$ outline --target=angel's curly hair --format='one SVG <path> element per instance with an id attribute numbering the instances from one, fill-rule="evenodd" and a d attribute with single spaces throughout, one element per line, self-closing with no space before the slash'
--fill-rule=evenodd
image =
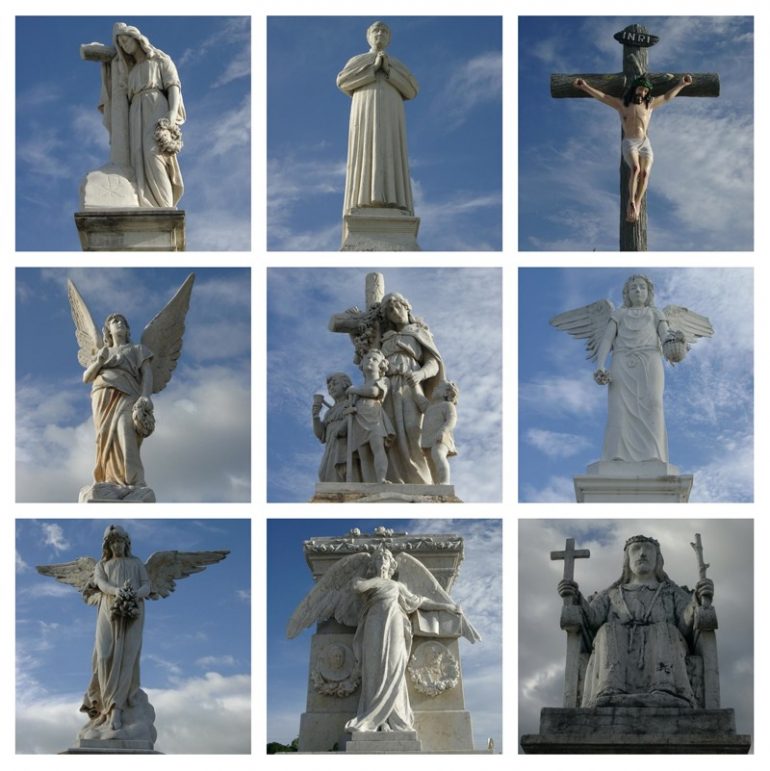
<path id="1" fill-rule="evenodd" d="M 111 333 L 109 329 L 110 322 L 116 319 L 121 319 L 125 324 L 127 331 L 127 335 L 126 342 L 130 342 L 130 326 L 125 316 L 119 313 L 113 313 L 108 316 L 105 321 L 103 326 L 102 333 L 105 344 L 111 347 L 115 344 Z"/>
<path id="2" fill-rule="evenodd" d="M 647 286 L 648 294 L 645 304 L 645 306 L 654 306 L 654 286 L 652 281 L 646 276 L 642 274 L 634 274 L 628 278 L 623 287 L 622 295 L 623 297 L 623 303 L 625 307 L 630 307 L 629 287 L 632 282 L 636 280 L 643 280 Z"/>

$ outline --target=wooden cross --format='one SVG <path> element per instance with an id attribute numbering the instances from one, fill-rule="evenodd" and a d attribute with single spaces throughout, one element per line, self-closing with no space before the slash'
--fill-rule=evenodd
<path id="1" fill-rule="evenodd" d="M 590 558 L 590 550 L 586 549 L 575 550 L 575 538 L 567 538 L 565 544 L 565 549 L 562 551 L 552 551 L 550 554 L 550 560 L 564 560 L 564 567 L 563 580 L 574 581 L 574 568 L 575 560 L 581 558 Z"/>
<path id="2" fill-rule="evenodd" d="M 653 96 L 663 95 L 676 86 L 684 73 L 647 73 L 648 63 L 647 48 L 658 42 L 659 38 L 651 34 L 642 26 L 633 23 L 613 36 L 623 47 L 623 72 L 614 74 L 551 74 L 550 90 L 552 98 L 591 98 L 589 94 L 573 86 L 574 79 L 581 78 L 607 95 L 622 98 L 626 89 L 635 78 L 643 74 L 653 83 Z M 629 170 L 621 155 L 620 166 L 620 251 L 647 251 L 647 218 L 646 193 L 642 200 L 637 221 L 632 223 L 626 221 Z M 692 73 L 693 82 L 679 93 L 678 97 L 718 97 L 720 87 L 718 73 Z"/>

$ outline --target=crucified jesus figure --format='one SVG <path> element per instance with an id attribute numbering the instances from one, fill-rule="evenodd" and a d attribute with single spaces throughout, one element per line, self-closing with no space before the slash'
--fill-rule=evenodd
<path id="1" fill-rule="evenodd" d="M 676 86 L 661 96 L 652 97 L 652 82 L 643 74 L 634 80 L 626 91 L 622 99 L 608 95 L 590 85 L 582 78 L 575 79 L 572 85 L 616 110 L 620 116 L 623 135 L 622 144 L 622 156 L 630 170 L 628 204 L 626 212 L 626 221 L 635 223 L 639 217 L 643 197 L 647 189 L 653 158 L 652 148 L 648 135 L 648 130 L 653 110 L 662 106 L 677 96 L 682 89 L 692 84 L 694 78 L 689 74 L 685 74 Z"/>

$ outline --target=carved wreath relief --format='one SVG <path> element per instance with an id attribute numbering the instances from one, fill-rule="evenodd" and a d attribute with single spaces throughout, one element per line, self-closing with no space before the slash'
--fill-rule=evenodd
<path id="1" fill-rule="evenodd" d="M 360 668 L 350 647 L 341 643 L 331 643 L 317 654 L 310 676 L 313 687 L 320 695 L 342 698 L 346 697 L 355 692 L 360 684 L 361 676 Z"/>
<path id="2" fill-rule="evenodd" d="M 428 696 L 434 697 L 456 686 L 459 681 L 460 671 L 458 661 L 451 652 L 442 644 L 431 640 L 419 646 L 412 654 L 407 668 L 412 682 L 417 691 Z"/>

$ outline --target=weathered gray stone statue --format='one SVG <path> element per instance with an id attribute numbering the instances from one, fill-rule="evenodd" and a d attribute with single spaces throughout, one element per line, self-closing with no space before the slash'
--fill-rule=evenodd
<path id="1" fill-rule="evenodd" d="M 751 738 L 736 735 L 733 709 L 720 709 L 719 678 L 715 632 L 718 618 L 711 603 L 715 588 L 706 573 L 700 534 L 693 543 L 700 575 L 693 591 L 674 583 L 665 572 L 659 543 L 653 538 L 637 534 L 626 541 L 620 578 L 609 587 L 591 596 L 584 596 L 573 579 L 574 559 L 590 557 L 588 550 L 574 550 L 574 539 L 568 539 L 565 550 L 551 553 L 551 559 L 565 560 L 564 577 L 557 587 L 563 602 L 561 625 L 568 637 L 563 708 L 543 708 L 540 734 L 522 737 L 522 749 L 530 753 L 683 752 L 748 752 Z"/>
<path id="2" fill-rule="evenodd" d="M 318 632 L 313 640 L 307 714 L 303 715 L 299 740 L 299 751 L 321 751 L 344 746 L 347 752 L 411 752 L 462 749 L 473 750 L 469 717 L 463 710 L 457 642 L 461 636 L 473 643 L 481 638 L 447 592 L 456 573 L 456 555 L 462 555 L 462 539 L 456 536 L 409 536 L 379 528 L 370 536 L 354 530 L 342 538 L 313 539 L 305 543 L 306 558 L 318 582 L 289 619 L 287 637 L 294 638 L 305 628 L 318 623 Z M 412 704 L 415 698 L 423 710 L 417 718 Z"/>
<path id="3" fill-rule="evenodd" d="M 329 323 L 330 331 L 349 334 L 355 350 L 354 361 L 364 372 L 365 384 L 346 386 L 346 401 L 342 407 L 339 374 L 330 375 L 326 381 L 335 387 L 335 402 L 321 419 L 320 414 L 324 402 L 321 393 L 315 396 L 313 410 L 314 431 L 327 445 L 319 476 L 315 500 L 347 500 L 354 499 L 381 500 L 409 500 L 408 496 L 417 496 L 416 500 L 455 500 L 448 459 L 457 454 L 453 434 L 457 419 L 458 386 L 446 380 L 444 362 L 427 324 L 415 316 L 408 300 L 398 292 L 385 294 L 382 274 L 372 273 L 366 278 L 366 311 L 354 307 L 332 316 Z M 341 452 L 346 454 L 344 485 L 338 479 L 342 473 Z M 331 465 L 328 459 L 333 451 L 337 460 Z"/>
<path id="4" fill-rule="evenodd" d="M 140 664 L 146 599 L 156 600 L 167 597 L 175 588 L 175 582 L 226 558 L 228 551 L 181 552 L 177 551 L 156 552 L 145 563 L 131 553 L 131 538 L 121 526 L 110 525 L 105 529 L 100 560 L 84 557 L 65 563 L 37 567 L 37 571 L 74 587 L 83 595 L 84 601 L 97 607 L 96 633 L 92 661 L 92 674 L 80 710 L 88 715 L 89 721 L 79 733 L 77 746 L 69 752 L 152 752 L 157 733 L 154 724 L 155 712 L 140 684 Z"/>
<path id="5" fill-rule="evenodd" d="M 92 384 L 91 395 L 92 411 L 96 433 L 96 459 L 92 484 L 80 489 L 79 502 L 121 501 L 155 502 L 155 494 L 147 484 L 140 456 L 142 441 L 153 433 L 155 426 L 154 410 L 151 395 L 164 389 L 171 377 L 181 353 L 182 339 L 194 278 L 192 273 L 162 311 L 146 327 L 138 344 L 131 341 L 129 324 L 125 317 L 114 312 L 108 316 L 101 331 L 96 326 L 85 302 L 72 281 L 68 281 L 68 294 L 79 347 L 78 360 L 85 369 L 83 382 Z"/>
<path id="6" fill-rule="evenodd" d="M 588 474 L 597 478 L 678 477 L 678 468 L 669 465 L 668 443 L 664 417 L 664 359 L 673 365 L 683 361 L 690 347 L 700 338 L 713 335 L 714 331 L 708 319 L 681 306 L 669 305 L 661 311 L 654 304 L 654 286 L 648 277 L 633 274 L 623 286 L 623 306 L 616 309 L 609 300 L 600 300 L 587 306 L 563 313 L 551 319 L 551 325 L 577 338 L 586 340 L 587 356 L 598 364 L 593 376 L 597 384 L 608 387 L 608 413 L 601 462 L 589 468 Z M 667 500 L 665 490 L 650 488 L 651 500 Z M 691 476 L 685 490 L 668 492 L 687 499 L 692 482 Z M 611 494 L 606 491 L 589 490 L 587 494 Z M 577 478 L 578 498 L 586 491 L 580 487 Z M 612 360 L 609 370 L 605 367 L 611 352 Z"/>
<path id="7" fill-rule="evenodd" d="M 406 130 L 403 101 L 415 98 L 418 92 L 418 84 L 406 66 L 385 52 L 391 38 L 390 28 L 378 20 L 368 28 L 366 37 L 371 50 L 349 60 L 337 77 L 337 86 L 352 98 L 350 118 L 345 192 L 343 207 L 343 250 L 417 250 L 416 236 L 419 220 L 415 218 L 409 171 Z"/>
<path id="8" fill-rule="evenodd" d="M 182 148 L 181 126 L 186 118 L 180 79 L 173 61 L 167 54 L 154 46 L 136 27 L 119 22 L 113 25 L 111 46 L 95 43 L 81 45 L 81 57 L 101 63 L 101 87 L 98 107 L 110 137 L 110 160 L 108 164 L 87 174 L 81 185 L 81 211 L 75 216 L 85 250 L 117 249 L 180 250 L 184 248 L 183 212 L 158 212 L 142 214 L 140 210 L 175 210 L 183 193 L 184 187 L 177 155 Z"/>

